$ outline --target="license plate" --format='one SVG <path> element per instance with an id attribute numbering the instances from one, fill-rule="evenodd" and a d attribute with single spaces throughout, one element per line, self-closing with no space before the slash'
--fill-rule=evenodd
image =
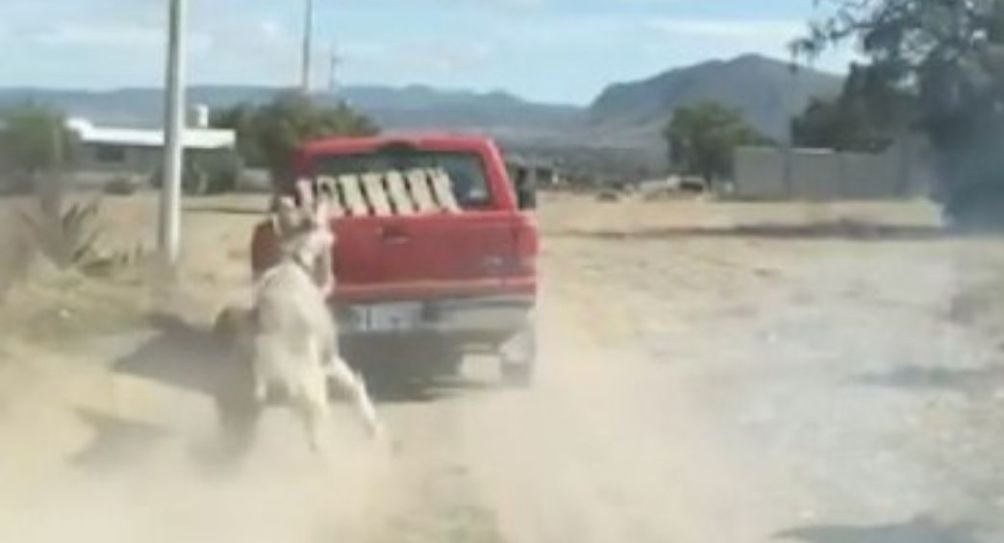
<path id="1" fill-rule="evenodd" d="M 421 303 L 411 302 L 404 303 L 392 303 L 361 307 L 357 309 L 358 329 L 362 331 L 375 332 L 383 332 L 406 331 L 416 328 L 422 319 L 423 308 Z"/>

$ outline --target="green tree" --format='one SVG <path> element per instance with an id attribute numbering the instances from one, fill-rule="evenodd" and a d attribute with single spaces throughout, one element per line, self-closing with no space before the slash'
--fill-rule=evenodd
<path id="1" fill-rule="evenodd" d="M 796 146 L 826 148 L 844 151 L 878 152 L 885 149 L 892 143 L 896 135 L 904 131 L 908 124 L 913 102 L 908 95 L 894 86 L 881 71 L 867 66 L 852 65 L 850 73 L 839 96 L 833 99 L 813 98 L 803 113 L 791 122 L 791 139 Z"/>
<path id="2" fill-rule="evenodd" d="M 226 109 L 214 110 L 211 119 L 211 125 L 215 127 L 234 130 L 237 134 L 237 151 L 245 164 L 255 167 L 265 167 L 266 163 L 260 140 L 256 132 L 256 121 L 259 108 L 249 104 L 240 104 Z"/>
<path id="3" fill-rule="evenodd" d="M 710 185 L 715 179 L 732 175 L 734 167 L 734 154 L 737 146 L 765 142 L 765 138 L 749 125 L 738 111 L 713 102 L 709 102 L 676 109 L 672 119 L 663 132 L 668 145 L 671 164 L 687 173 L 702 176 Z"/>
<path id="4" fill-rule="evenodd" d="M 1004 201 L 1004 0 L 879 0 L 872 2 L 853 0 L 833 0 L 830 16 L 811 25 L 808 35 L 793 44 L 794 53 L 811 58 L 835 44 L 856 40 L 869 59 L 869 69 L 880 72 L 888 84 L 910 97 L 915 107 L 911 121 L 927 135 L 936 151 L 942 198 L 950 215 L 962 219 L 971 212 L 981 217 L 986 211 L 999 215 Z M 991 201 L 999 203 L 987 208 Z"/>
<path id="5" fill-rule="evenodd" d="M 357 112 L 342 102 L 333 106 L 319 103 L 297 91 L 278 95 L 272 102 L 259 106 L 244 104 L 220 112 L 214 116 L 213 125 L 217 127 L 235 129 L 238 135 L 238 151 L 248 166 L 267 168 L 276 179 L 286 174 L 291 170 L 295 150 L 306 141 L 322 137 L 372 135 L 378 132 L 376 124 L 366 116 Z"/>
<path id="6" fill-rule="evenodd" d="M 100 232 L 97 223 L 100 207 L 97 201 L 85 204 L 79 203 L 64 204 L 67 171 L 73 164 L 79 144 L 75 134 L 67 128 L 64 116 L 60 112 L 35 105 L 23 105 L 0 114 L 0 162 L 10 169 L 8 173 L 25 180 L 35 193 L 37 208 L 22 210 L 21 217 L 33 246 L 60 268 L 83 265 L 94 253 Z"/>
<path id="7" fill-rule="evenodd" d="M 27 180 L 34 189 L 55 188 L 47 186 L 58 182 L 75 157 L 77 144 L 74 134 L 66 128 L 65 118 L 60 112 L 27 103 L 0 113 L 0 164 L 4 164 L 9 173 Z"/>
<path id="8" fill-rule="evenodd" d="M 75 134 L 67 128 L 64 115 L 58 111 L 31 104 L 26 104 L 0 112 L 0 163 L 8 170 L 7 174 L 14 179 L 20 189 L 34 190 L 42 199 L 43 207 L 54 209 L 60 207 L 66 170 L 73 164 L 77 154 L 78 142 Z"/>

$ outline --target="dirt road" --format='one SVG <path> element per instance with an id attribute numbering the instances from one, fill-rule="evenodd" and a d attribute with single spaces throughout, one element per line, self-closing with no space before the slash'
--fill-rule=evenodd
<path id="1" fill-rule="evenodd" d="M 492 360 L 472 360 L 462 379 L 382 398 L 380 407 L 400 447 L 394 452 L 367 443 L 348 412 L 338 412 L 339 449 L 326 467 L 309 456 L 295 423 L 283 412 L 269 413 L 254 451 L 239 464 L 216 458 L 212 410 L 198 386 L 199 338 L 128 335 L 101 339 L 59 360 L 25 369 L 16 362 L 22 347 L 6 346 L 5 382 L 19 385 L 0 409 L 0 541 L 299 541 L 642 542 L 979 543 L 1004 540 L 1004 367 L 991 290 L 978 290 L 1004 268 L 1004 244 L 994 239 L 950 239 L 939 234 L 934 211 L 920 204 L 822 206 L 636 201 L 602 204 L 578 197 L 549 197 L 543 207 L 545 288 L 539 317 L 544 338 L 540 381 L 528 391 L 499 389 Z M 184 280 L 194 287 L 178 304 L 203 318 L 224 301 L 239 295 L 245 279 L 243 236 L 253 217 L 230 201 L 192 204 L 187 217 L 191 244 Z M 129 359 L 145 370 L 101 376 L 101 359 Z"/>

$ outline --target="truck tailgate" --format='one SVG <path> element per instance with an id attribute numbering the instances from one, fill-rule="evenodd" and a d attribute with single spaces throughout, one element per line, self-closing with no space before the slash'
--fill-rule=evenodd
<path id="1" fill-rule="evenodd" d="M 405 217 L 361 217 L 338 219 L 334 225 L 339 238 L 336 253 L 336 274 L 340 281 L 335 295 L 339 301 L 356 302 L 382 300 L 482 296 L 532 293 L 532 276 L 521 281 L 515 274 L 514 264 L 517 250 L 513 227 L 513 212 L 487 210 Z"/>

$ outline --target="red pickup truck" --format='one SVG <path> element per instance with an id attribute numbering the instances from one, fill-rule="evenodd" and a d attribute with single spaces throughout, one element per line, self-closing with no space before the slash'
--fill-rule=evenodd
<path id="1" fill-rule="evenodd" d="M 533 378 L 536 355 L 535 314 L 539 239 L 535 216 L 536 196 L 528 175 L 511 177 L 500 150 L 488 137 L 433 135 L 328 139 L 309 143 L 297 153 L 295 180 L 310 180 L 318 193 L 336 203 L 331 225 L 338 237 L 333 260 L 337 285 L 330 302 L 339 327 L 341 355 L 352 365 L 365 371 L 377 365 L 457 371 L 468 352 L 499 353 L 503 378 L 511 384 L 528 385 Z M 252 264 L 257 273 L 275 262 L 275 242 L 271 226 L 267 221 L 257 227 L 252 244 Z M 293 178 L 279 190 L 295 194 Z"/>

